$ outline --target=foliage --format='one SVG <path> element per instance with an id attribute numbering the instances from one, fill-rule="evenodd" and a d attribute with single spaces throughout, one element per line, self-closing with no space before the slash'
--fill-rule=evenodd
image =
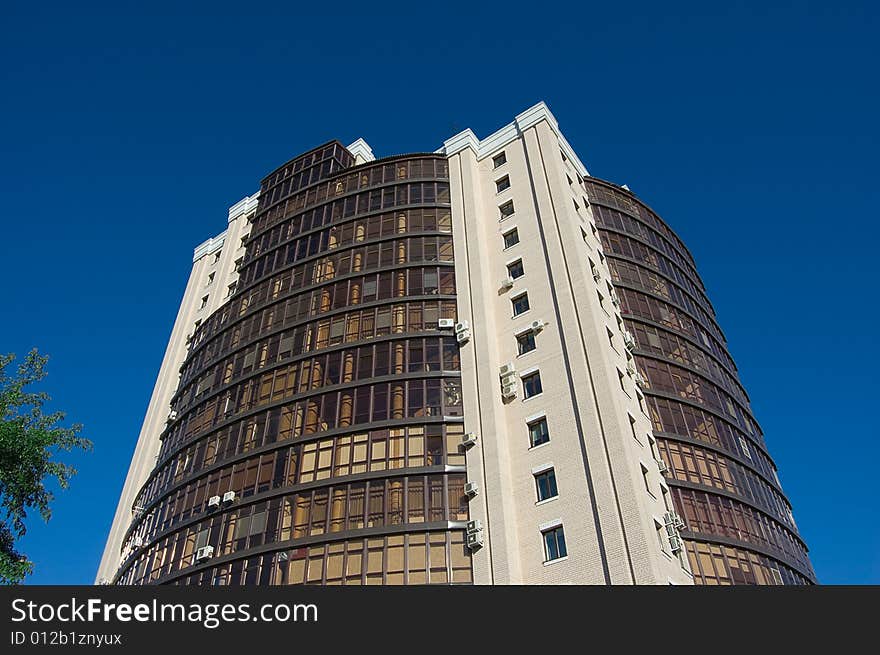
<path id="1" fill-rule="evenodd" d="M 14 375 L 8 375 L 7 368 L 16 360 L 14 355 L 0 355 L 0 584 L 15 584 L 21 582 L 33 569 L 33 564 L 15 549 L 15 542 L 27 532 L 25 522 L 29 509 L 35 509 L 46 522 L 51 516 L 51 504 L 55 495 L 46 486 L 53 478 L 62 489 L 68 488 L 71 477 L 77 472 L 74 468 L 55 459 L 58 453 L 77 449 L 91 450 L 91 441 L 79 436 L 82 426 L 77 424 L 67 427 L 58 425 L 66 418 L 63 412 L 43 413 L 43 407 L 50 399 L 46 393 L 29 391 L 27 387 L 44 379 L 46 375 L 45 366 L 48 358 L 35 349 L 28 353 Z"/>

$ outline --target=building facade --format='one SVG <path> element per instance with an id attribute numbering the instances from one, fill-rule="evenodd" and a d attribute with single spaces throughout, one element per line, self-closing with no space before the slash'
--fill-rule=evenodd
<path id="1" fill-rule="evenodd" d="M 119 584 L 810 584 L 816 577 L 691 255 L 666 224 L 626 188 L 590 176 L 542 102 L 484 140 L 465 129 L 436 152 L 375 159 L 366 143 L 329 143 L 297 157 L 264 178 L 259 191 L 231 208 L 227 232 L 200 246 L 99 568 L 98 580 Z"/>

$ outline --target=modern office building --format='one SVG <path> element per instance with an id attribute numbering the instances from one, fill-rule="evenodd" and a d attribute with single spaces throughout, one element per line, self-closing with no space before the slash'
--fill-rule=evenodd
<path id="1" fill-rule="evenodd" d="M 196 248 L 191 275 L 156 384 L 99 570 L 97 580 L 120 584 L 810 584 L 816 582 L 804 545 L 690 253 L 666 223 L 628 189 L 590 176 L 542 102 L 484 140 L 465 129 L 434 152 L 375 159 L 363 139 L 347 147 L 335 141 L 298 156 L 263 178 L 259 191 L 231 208 L 227 231 Z"/>

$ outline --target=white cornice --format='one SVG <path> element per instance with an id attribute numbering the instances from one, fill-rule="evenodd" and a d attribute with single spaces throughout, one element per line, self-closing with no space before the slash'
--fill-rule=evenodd
<path id="1" fill-rule="evenodd" d="M 557 120 L 545 103 L 541 101 L 516 116 L 514 121 L 481 140 L 469 128 L 446 140 L 441 148 L 435 151 L 450 156 L 468 148 L 473 150 L 478 160 L 491 156 L 521 136 L 524 131 L 542 121 L 546 121 L 548 125 L 559 140 L 560 148 L 581 176 L 588 176 L 587 170 L 559 129 Z"/>
<path id="2" fill-rule="evenodd" d="M 357 163 L 364 163 L 373 161 L 376 159 L 371 148 L 363 138 L 359 138 L 345 148 L 355 157 Z"/>
<path id="3" fill-rule="evenodd" d="M 257 192 L 250 196 L 246 196 L 242 199 L 230 207 L 228 211 L 228 222 L 231 222 L 243 215 L 246 215 L 253 211 L 257 208 L 259 196 L 259 192 Z"/>
<path id="4" fill-rule="evenodd" d="M 194 263 L 203 257 L 211 254 L 221 249 L 225 241 L 227 231 L 225 231 L 220 234 L 207 240 L 195 248 L 193 258 Z"/>

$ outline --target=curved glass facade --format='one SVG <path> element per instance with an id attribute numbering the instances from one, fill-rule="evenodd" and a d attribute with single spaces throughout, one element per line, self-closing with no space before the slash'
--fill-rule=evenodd
<path id="1" fill-rule="evenodd" d="M 789 503 L 782 491 L 760 429 L 752 415 L 747 394 L 738 379 L 735 366 L 691 256 L 681 241 L 655 213 L 624 189 L 591 177 L 584 181 L 613 282 L 619 296 L 624 324 L 635 340 L 633 352 L 653 429 L 676 511 L 687 523 L 682 535 L 696 584 L 808 584 L 816 582 L 806 547 L 796 528 Z"/>
<path id="2" fill-rule="evenodd" d="M 447 163 L 443 155 L 410 155 L 354 166 L 353 156 L 336 141 L 294 159 L 264 179 L 236 287 L 229 300 L 194 331 L 155 468 L 139 492 L 116 580 L 120 584 L 441 584 L 473 582 L 464 530 L 467 519 L 459 349 L 452 329 L 439 329 L 438 320 L 456 318 L 455 281 Z"/>

